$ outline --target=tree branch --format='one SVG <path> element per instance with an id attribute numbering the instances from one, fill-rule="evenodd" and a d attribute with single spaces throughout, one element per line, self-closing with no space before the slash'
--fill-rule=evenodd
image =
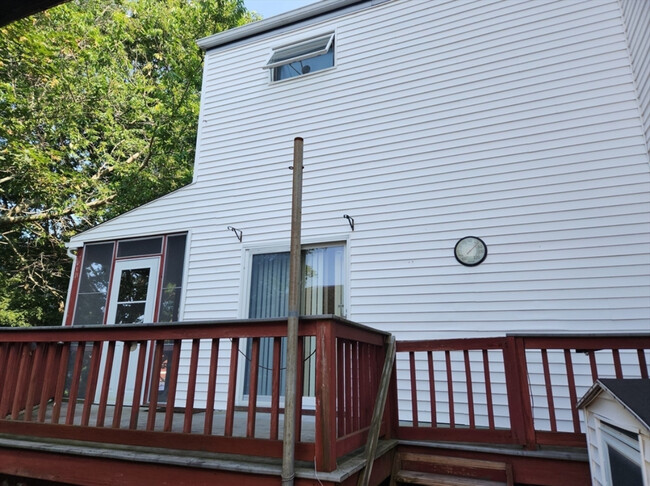
<path id="1" fill-rule="evenodd" d="M 76 207 L 71 207 L 58 211 L 51 210 L 39 213 L 16 216 L 8 216 L 0 217 L 0 225 L 9 225 L 41 221 L 58 218 L 64 216 L 69 215 L 75 212 Z M 111 196 L 85 204 L 87 208 L 93 208 L 100 207 L 115 199 L 116 195 L 111 195 Z"/>
<path id="2" fill-rule="evenodd" d="M 115 167 L 106 165 L 102 165 L 96 174 L 91 177 L 92 180 L 98 180 L 104 175 L 113 171 Z M 130 164 L 140 157 L 141 153 L 140 152 L 136 152 L 127 159 L 124 163 L 126 165 Z"/>

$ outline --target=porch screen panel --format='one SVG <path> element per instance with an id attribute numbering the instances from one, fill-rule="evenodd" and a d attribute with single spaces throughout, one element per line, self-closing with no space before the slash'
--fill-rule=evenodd
<path id="1" fill-rule="evenodd" d="M 180 299 L 182 287 L 186 241 L 186 235 L 181 235 L 169 236 L 167 239 L 166 258 L 160 300 L 158 322 L 177 322 L 179 317 Z"/>
<path id="2" fill-rule="evenodd" d="M 103 324 L 107 302 L 108 288 L 113 256 L 114 242 L 101 244 L 93 244 L 84 246 L 83 261 L 80 276 L 78 292 L 73 321 L 73 325 L 92 324 Z"/>
<path id="3" fill-rule="evenodd" d="M 158 315 L 158 322 L 179 322 L 179 314 L 186 245 L 186 234 L 167 236 L 164 268 Z M 166 403 L 170 384 L 171 373 L 167 374 L 167 368 L 172 359 L 173 341 L 169 340 L 164 342 L 162 359 L 160 369 L 153 372 L 152 383 L 158 383 L 158 395 L 157 399 L 159 404 Z"/>
<path id="4" fill-rule="evenodd" d="M 118 242 L 117 258 L 161 254 L 163 238 L 161 237 L 151 238 L 122 241 Z"/>

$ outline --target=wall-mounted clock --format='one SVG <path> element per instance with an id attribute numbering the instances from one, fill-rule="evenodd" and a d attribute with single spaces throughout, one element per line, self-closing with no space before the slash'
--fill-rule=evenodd
<path id="1" fill-rule="evenodd" d="M 487 246 L 480 238 L 472 236 L 467 236 L 460 239 L 455 245 L 454 252 L 456 258 L 458 262 L 466 266 L 476 266 L 483 262 L 487 256 Z"/>

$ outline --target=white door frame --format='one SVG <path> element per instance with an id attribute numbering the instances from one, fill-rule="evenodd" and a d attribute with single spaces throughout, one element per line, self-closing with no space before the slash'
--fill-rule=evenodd
<path id="1" fill-rule="evenodd" d="M 107 314 L 107 325 L 114 325 L 117 313 L 119 290 L 122 272 L 126 270 L 146 268 L 150 269 L 143 319 L 143 323 L 153 323 L 157 298 L 160 263 L 160 257 L 143 257 L 115 261 Z M 128 369 L 124 397 L 124 404 L 130 404 L 133 399 L 136 377 L 136 369 L 140 345 L 138 344 L 128 349 L 129 355 Z M 108 404 L 114 404 L 116 400 L 119 377 L 119 373 L 113 372 L 110 379 L 108 400 Z M 123 342 L 117 341 L 115 348 L 115 357 L 113 363 L 114 371 L 121 361 L 121 356 L 126 350 Z M 144 374 L 149 373 L 149 358 L 150 350 L 148 349 L 146 354 Z M 147 391 L 143 385 L 139 399 L 142 404 Z M 103 359 L 100 368 L 100 377 L 104 372 L 105 362 Z M 96 399 L 99 400 L 99 394 Z"/>
<path id="2" fill-rule="evenodd" d="M 289 245 L 285 242 L 273 242 L 244 245 L 242 249 L 242 254 L 239 315 L 241 319 L 249 319 L 249 314 L 253 255 L 284 252 L 289 252 Z M 301 249 L 331 246 L 339 244 L 344 247 L 345 271 L 343 278 L 345 291 L 343 300 L 345 312 L 347 316 L 349 293 L 349 257 L 350 237 L 349 233 L 341 235 L 331 235 L 323 237 L 302 238 Z M 248 404 L 248 396 L 244 394 L 244 377 L 246 365 L 246 360 L 240 357 L 238 364 L 238 375 L 236 391 L 236 402 L 240 407 Z M 315 397 L 303 397 L 303 408 L 315 408 Z M 258 398 L 258 402 L 261 406 L 270 405 L 270 397 L 263 396 Z M 241 339 L 240 344 L 240 350 L 245 352 L 247 339 Z M 284 407 L 284 397 L 283 394 L 280 398 L 280 406 Z"/>
<path id="3" fill-rule="evenodd" d="M 115 324 L 118 304 L 119 289 L 121 281 L 121 275 L 124 270 L 128 270 L 144 268 L 149 268 L 150 270 L 147 292 L 147 297 L 143 321 L 145 323 L 153 322 L 155 305 L 157 293 L 160 262 L 160 257 L 146 257 L 122 260 L 116 260 L 113 273 L 113 280 L 111 286 L 107 317 L 107 324 Z"/>

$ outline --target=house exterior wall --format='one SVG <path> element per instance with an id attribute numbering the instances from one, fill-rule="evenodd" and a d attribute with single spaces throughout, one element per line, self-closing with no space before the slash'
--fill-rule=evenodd
<path id="1" fill-rule="evenodd" d="M 640 113 L 644 124 L 646 143 L 650 148 L 650 28 L 650 3 L 642 0 L 620 0 L 628 41 L 630 57 L 636 82 Z"/>
<path id="2" fill-rule="evenodd" d="M 349 252 L 349 292 L 347 318 L 397 333 L 399 339 L 502 333 L 512 331 L 564 331 L 645 330 L 650 318 L 649 165 L 618 1 L 612 0 L 579 2 L 461 2 L 409 0 L 389 2 L 289 32 L 207 52 L 194 184 L 78 236 L 72 243 L 192 229 L 183 318 L 187 320 L 241 317 L 246 265 L 243 248 L 288 243 L 289 229 L 292 141 L 296 135 L 305 138 L 303 237 L 306 241 L 347 240 Z M 272 85 L 263 66 L 274 47 L 329 31 L 336 31 L 336 68 Z M 468 234 L 482 237 L 488 246 L 488 259 L 476 268 L 461 267 L 453 257 L 454 242 Z M 229 224 L 245 231 L 242 245 L 226 228 Z M 343 213 L 355 217 L 355 231 L 351 232 Z"/>
<path id="3" fill-rule="evenodd" d="M 309 243 L 340 241 L 346 243 L 348 260 L 346 318 L 393 333 L 401 340 L 500 335 L 510 332 L 552 332 L 647 331 L 650 317 L 650 165 L 634 73 L 623 18 L 619 0 L 590 0 L 581 2 L 458 0 L 392 0 L 364 9 L 210 50 L 206 53 L 194 183 L 73 238 L 71 244 L 190 230 L 181 320 L 205 320 L 247 317 L 249 257 L 254 250 L 289 248 L 292 140 L 304 137 L 303 241 Z M 336 67 L 306 76 L 271 84 L 264 66 L 274 48 L 332 31 L 336 34 Z M 453 245 L 465 235 L 480 236 L 489 247 L 486 261 L 472 269 L 455 262 Z M 242 244 L 227 226 L 243 230 Z M 343 214 L 356 219 L 353 232 Z"/>

